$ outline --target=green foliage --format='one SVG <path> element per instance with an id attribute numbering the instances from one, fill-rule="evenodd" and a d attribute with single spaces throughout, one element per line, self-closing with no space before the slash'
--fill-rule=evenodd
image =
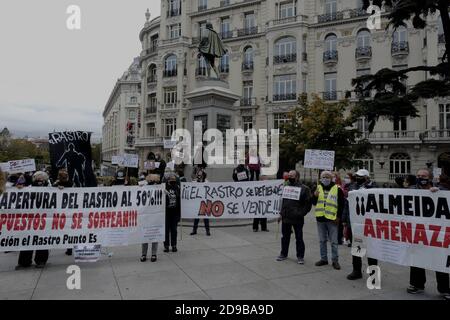
<path id="1" fill-rule="evenodd" d="M 336 152 L 336 167 L 345 169 L 353 167 L 354 163 L 353 159 L 357 158 L 368 152 L 369 145 L 366 140 L 361 138 L 361 134 L 357 129 L 353 128 L 353 119 L 344 115 L 349 106 L 347 99 L 337 103 L 327 103 L 322 100 L 315 94 L 312 101 L 309 103 L 304 95 L 299 102 L 301 104 L 290 113 L 289 120 L 283 127 L 284 134 L 280 138 L 280 158 L 288 160 L 287 167 L 294 167 L 297 162 L 304 160 L 304 155 L 305 149 L 310 149 L 333 150 Z"/>
<path id="2" fill-rule="evenodd" d="M 7 144 L 0 150 L 0 162 L 4 162 L 14 160 L 31 159 L 35 159 L 37 165 L 41 164 L 49 164 L 50 160 L 48 151 L 40 149 L 32 143 L 24 139 L 9 139 Z"/>

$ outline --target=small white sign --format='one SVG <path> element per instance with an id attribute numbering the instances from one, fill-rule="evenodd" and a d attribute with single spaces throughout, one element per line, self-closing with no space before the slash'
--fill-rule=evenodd
<path id="1" fill-rule="evenodd" d="M 304 168 L 316 169 L 327 170 L 333 170 L 334 168 L 335 155 L 335 151 L 320 150 L 315 150 L 307 149 L 305 151 L 304 164 Z"/>
<path id="2" fill-rule="evenodd" d="M 248 177 L 245 171 L 243 172 L 241 172 L 237 173 L 237 177 L 238 181 L 243 181 L 248 179 Z"/>
<path id="3" fill-rule="evenodd" d="M 362 258 L 366 255 L 367 251 L 366 246 L 363 239 L 354 237 L 353 240 L 351 254 L 354 256 Z"/>
<path id="4" fill-rule="evenodd" d="M 90 246 L 86 245 L 84 246 L 80 246 L 76 245 L 78 246 L 74 246 L 73 250 L 75 262 L 97 262 L 101 254 L 101 245 L 96 245 Z"/>
<path id="5" fill-rule="evenodd" d="M 442 168 L 434 168 L 433 171 L 433 176 L 436 178 L 442 175 Z"/>
<path id="6" fill-rule="evenodd" d="M 296 200 L 300 200 L 301 190 L 303 190 L 299 187 L 284 186 L 283 191 L 282 198 L 285 199 Z"/>
<path id="7" fill-rule="evenodd" d="M 119 165 L 122 161 L 122 157 L 118 156 L 112 156 L 111 160 L 111 164 L 114 165 Z"/>
<path id="8" fill-rule="evenodd" d="M 259 164 L 259 160 L 258 157 L 252 156 L 250 156 L 249 160 L 249 164 L 255 164 L 255 165 Z"/>
<path id="9" fill-rule="evenodd" d="M 3 163 L 0 164 L 2 171 L 12 174 L 29 172 L 33 172 L 36 171 L 35 159 L 26 159 L 24 160 L 16 160 Z"/>
<path id="10" fill-rule="evenodd" d="M 170 170 L 174 171 L 175 169 L 175 162 L 173 161 L 169 161 L 171 162 L 168 162 L 166 167 Z"/>
<path id="11" fill-rule="evenodd" d="M 144 169 L 147 170 L 151 170 L 155 169 L 155 162 L 153 161 L 148 161 L 144 162 Z"/>
<path id="12" fill-rule="evenodd" d="M 164 140 L 164 149 L 172 149 L 177 145 L 177 141 L 175 140 Z"/>

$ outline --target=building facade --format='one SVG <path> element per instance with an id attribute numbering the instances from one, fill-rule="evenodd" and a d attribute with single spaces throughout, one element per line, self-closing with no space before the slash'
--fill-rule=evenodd
<path id="1" fill-rule="evenodd" d="M 105 175 L 114 175 L 116 168 L 111 162 L 113 156 L 123 155 L 125 153 L 137 153 L 135 146 L 139 131 L 141 112 L 141 85 L 142 81 L 141 77 L 140 58 L 135 58 L 128 70 L 117 81 L 105 107 L 103 114 L 104 122 L 102 131 L 103 135 L 102 146 L 102 162 Z"/>
<path id="2" fill-rule="evenodd" d="M 143 49 L 140 57 L 142 80 L 141 124 L 135 145 L 142 165 L 150 153 L 160 152 L 166 156 L 170 150 L 164 150 L 164 140 L 169 139 L 174 129 L 192 127 L 189 121 L 190 104 L 184 96 L 197 88 L 198 80 L 203 79 L 207 73 L 205 62 L 198 55 L 198 43 L 207 22 L 211 23 L 223 40 L 228 52 L 219 62 L 220 77 L 229 82 L 231 90 L 242 97 L 235 105 L 235 115 L 231 124 L 224 119 L 223 127 L 250 129 L 278 129 L 287 120 L 288 114 L 297 104 L 297 98 L 301 93 L 317 94 L 327 101 L 334 102 L 347 96 L 356 103 L 357 98 L 352 91 L 351 80 L 357 76 L 375 72 L 385 67 L 400 69 L 423 64 L 436 65 L 444 52 L 442 29 L 439 16 L 430 16 L 428 28 L 418 31 L 411 26 L 390 32 L 385 31 L 387 21 L 385 17 L 390 8 L 381 5 L 382 24 L 380 30 L 369 30 L 367 26 L 368 14 L 364 11 L 360 0 L 296 0 L 284 1 L 250 0 L 161 0 L 161 17 L 151 20 L 147 13 L 147 22 L 139 34 Z M 372 144 L 371 152 L 360 161 L 360 166 L 367 168 L 379 182 L 392 182 L 396 176 L 415 172 L 419 168 L 441 166 L 450 153 L 450 99 L 433 99 L 419 101 L 420 118 L 402 119 L 396 123 L 383 120 L 378 122 L 372 135 L 367 133 L 366 121 L 361 118 L 357 125 Z M 415 72 L 408 80 L 408 86 L 431 77 L 424 72 Z M 208 128 L 208 118 L 197 116 L 194 120 L 202 121 Z"/>

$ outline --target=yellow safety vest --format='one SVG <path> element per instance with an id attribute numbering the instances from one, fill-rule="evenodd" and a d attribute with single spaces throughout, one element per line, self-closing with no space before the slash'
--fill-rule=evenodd
<path id="1" fill-rule="evenodd" d="M 336 220 L 337 216 L 338 206 L 338 186 L 334 185 L 329 192 L 327 197 L 325 200 L 325 194 L 322 185 L 319 185 L 317 189 L 319 193 L 318 200 L 316 207 L 315 212 L 316 217 L 324 217 L 332 221 Z"/>

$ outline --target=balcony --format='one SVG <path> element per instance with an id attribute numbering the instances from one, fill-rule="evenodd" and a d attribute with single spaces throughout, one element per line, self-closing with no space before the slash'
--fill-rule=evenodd
<path id="1" fill-rule="evenodd" d="M 350 10 L 349 15 L 350 13 L 350 18 L 355 18 L 363 16 L 365 16 L 370 15 L 366 12 L 367 11 L 361 8 L 357 9 Z"/>
<path id="2" fill-rule="evenodd" d="M 343 12 L 334 12 L 336 13 L 331 13 L 323 14 L 318 16 L 318 23 L 322 23 L 334 21 L 341 20 L 343 20 L 344 17 Z"/>
<path id="3" fill-rule="evenodd" d="M 163 138 L 157 137 L 152 137 L 148 138 L 140 138 L 136 139 L 135 143 L 135 147 L 145 147 L 162 146 L 163 144 Z"/>
<path id="4" fill-rule="evenodd" d="M 198 10 L 199 12 L 204 11 L 208 10 L 207 9 L 207 4 L 203 4 L 205 5 L 200 5 L 198 6 Z"/>
<path id="5" fill-rule="evenodd" d="M 336 50 L 328 50 L 330 51 L 325 51 L 323 54 L 323 62 L 326 64 L 334 64 L 338 62 L 338 51 Z"/>
<path id="6" fill-rule="evenodd" d="M 247 107 L 256 106 L 256 98 L 242 98 L 240 101 L 240 106 L 243 107 Z"/>
<path id="7" fill-rule="evenodd" d="M 273 100 L 274 102 L 291 101 L 296 101 L 297 99 L 297 94 L 295 93 L 290 93 L 286 94 L 277 94 L 273 95 Z"/>
<path id="8" fill-rule="evenodd" d="M 176 77 L 177 75 L 177 69 L 173 69 L 171 70 L 164 70 L 163 75 L 163 77 Z"/>
<path id="9" fill-rule="evenodd" d="M 219 65 L 219 72 L 223 74 L 228 74 L 229 72 L 229 64 L 225 64 L 223 65 Z"/>
<path id="10" fill-rule="evenodd" d="M 224 7 L 230 5 L 230 0 L 221 0 L 220 3 L 220 7 Z"/>
<path id="11" fill-rule="evenodd" d="M 248 36 L 250 35 L 254 35 L 258 33 L 258 27 L 251 27 L 249 28 L 239 29 L 238 32 L 238 37 Z"/>
<path id="12" fill-rule="evenodd" d="M 392 56 L 397 56 L 408 55 L 409 53 L 409 43 L 406 41 L 402 41 L 398 42 L 393 42 L 391 45 L 391 52 Z"/>
<path id="13" fill-rule="evenodd" d="M 229 39 L 233 37 L 233 31 L 225 31 L 220 33 L 220 37 L 222 40 L 227 39 Z"/>
<path id="14" fill-rule="evenodd" d="M 357 47 L 355 51 L 355 54 L 356 60 L 360 61 L 361 60 L 367 60 L 371 59 L 372 55 L 372 49 L 370 46 L 367 46 L 363 47 Z"/>
<path id="15" fill-rule="evenodd" d="M 247 62 L 243 62 L 242 65 L 242 71 L 245 72 L 245 71 L 252 72 L 254 69 L 254 63 L 253 61 L 249 61 Z"/>
<path id="16" fill-rule="evenodd" d="M 157 81 L 156 78 L 148 78 L 147 85 L 147 89 L 150 91 L 155 89 L 157 85 Z"/>
<path id="17" fill-rule="evenodd" d="M 328 101 L 336 101 L 337 99 L 337 91 L 327 91 L 322 93 L 323 97 L 323 100 Z"/>
<path id="18" fill-rule="evenodd" d="M 151 107 L 147 107 L 146 110 L 146 115 L 152 115 L 157 113 L 157 109 L 156 106 L 149 106 Z"/>
<path id="19" fill-rule="evenodd" d="M 443 129 L 441 130 L 431 130 L 424 132 L 422 137 L 424 141 L 429 142 L 448 143 L 450 143 L 450 129 Z"/>
<path id="20" fill-rule="evenodd" d="M 195 75 L 199 77 L 206 77 L 208 73 L 208 68 L 206 67 L 200 67 L 196 68 L 196 70 Z"/>
<path id="21" fill-rule="evenodd" d="M 444 44 L 445 42 L 445 34 L 439 34 L 438 37 L 438 43 L 440 44 Z"/>
<path id="22" fill-rule="evenodd" d="M 157 53 L 158 46 L 156 45 L 154 45 L 144 51 L 145 55 L 149 55 Z"/>
<path id="23" fill-rule="evenodd" d="M 288 63 L 292 63 L 297 61 L 297 54 L 293 53 L 291 54 L 290 54 L 274 56 L 274 64 L 281 64 Z"/>
<path id="24" fill-rule="evenodd" d="M 177 104 L 175 103 L 164 103 L 163 105 L 162 103 L 161 110 L 173 110 L 177 108 Z"/>
<path id="25" fill-rule="evenodd" d="M 275 20 L 273 20 L 273 24 L 274 26 L 284 24 L 296 22 L 298 21 L 297 18 L 299 16 L 291 16 L 293 17 L 288 17 Z"/>
<path id="26" fill-rule="evenodd" d="M 420 141 L 420 131 L 379 131 L 370 133 L 365 133 L 364 137 L 372 143 L 396 143 L 400 144 L 409 142 L 416 143 Z"/>

